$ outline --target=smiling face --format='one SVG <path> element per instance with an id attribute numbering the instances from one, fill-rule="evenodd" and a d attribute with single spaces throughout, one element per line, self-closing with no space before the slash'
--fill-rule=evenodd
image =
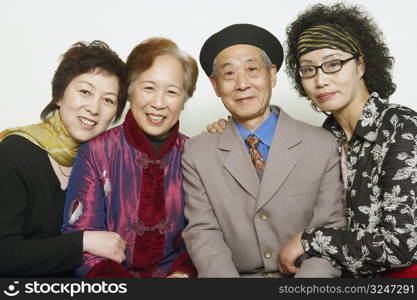
<path id="1" fill-rule="evenodd" d="M 315 76 L 308 78 L 301 78 L 302 85 L 309 99 L 312 100 L 317 107 L 324 111 L 332 113 L 338 113 L 363 105 L 363 100 L 368 98 L 368 92 L 363 79 L 364 70 L 364 63 L 360 60 L 355 59 L 347 62 L 343 65 L 341 70 L 335 73 L 329 74 L 325 74 L 320 68 Z M 344 60 L 352 57 L 352 54 L 338 50 L 326 48 L 312 51 L 300 57 L 299 62 L 300 66 L 313 65 L 318 66 L 324 63 L 335 59 Z"/>
<path id="2" fill-rule="evenodd" d="M 95 70 L 89 73 L 84 73 L 75 77 L 68 85 L 65 90 L 63 96 L 56 104 L 60 107 L 59 110 L 62 121 L 70 136 L 76 141 L 80 143 L 87 141 L 104 132 L 110 124 L 114 117 L 117 109 L 117 102 L 119 90 L 118 78 L 102 71 Z"/>
<path id="3" fill-rule="evenodd" d="M 252 45 L 240 44 L 223 49 L 216 57 L 216 65 L 215 76 L 211 76 L 210 80 L 215 90 L 217 96 L 221 98 L 223 103 L 234 119 L 246 127 L 251 130 L 255 129 L 269 116 L 269 104 L 273 88 L 276 83 L 276 68 L 273 64 L 270 69 L 266 66 L 263 58 L 260 49 Z"/>
<path id="4" fill-rule="evenodd" d="M 131 84 L 130 91 L 130 102 L 132 114 L 138 125 L 146 134 L 159 138 L 163 138 L 167 136 L 170 130 L 178 120 L 186 98 L 186 94 L 184 88 L 184 71 L 180 61 L 172 56 L 164 54 L 156 57 L 151 67 L 139 75 L 137 79 Z"/>

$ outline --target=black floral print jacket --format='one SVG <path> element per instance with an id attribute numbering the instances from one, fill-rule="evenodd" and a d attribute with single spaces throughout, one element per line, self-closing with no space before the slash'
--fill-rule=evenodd
<path id="1" fill-rule="evenodd" d="M 379 98 L 377 93 L 373 93 L 364 107 L 362 115 L 358 122 L 354 133 L 348 145 L 347 166 L 346 204 L 348 224 L 346 228 L 314 228 L 305 230 L 302 236 L 302 243 L 305 250 L 309 255 L 326 258 L 338 269 L 344 268 L 357 275 L 369 275 L 407 266 L 417 262 L 417 118 L 417 113 L 410 109 L 402 106 L 388 103 Z M 342 150 L 342 137 L 341 128 L 331 115 L 322 126 L 333 133 L 339 140 L 339 151 Z"/>

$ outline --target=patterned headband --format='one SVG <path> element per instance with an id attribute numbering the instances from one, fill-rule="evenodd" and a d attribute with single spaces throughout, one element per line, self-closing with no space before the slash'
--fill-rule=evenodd
<path id="1" fill-rule="evenodd" d="M 320 49 L 325 48 L 337 49 L 353 54 L 362 54 L 358 41 L 354 38 L 347 32 L 334 26 L 324 25 L 321 25 L 312 27 L 306 30 L 299 36 L 297 48 L 297 57 L 299 58 L 303 55 L 309 52 Z"/>

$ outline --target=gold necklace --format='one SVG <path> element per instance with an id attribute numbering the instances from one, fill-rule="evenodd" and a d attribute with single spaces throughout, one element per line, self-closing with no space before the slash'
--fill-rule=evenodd
<path id="1" fill-rule="evenodd" d="M 68 174 L 66 174 L 64 173 L 62 168 L 60 164 L 58 162 L 57 164 L 59 169 L 61 173 L 64 177 L 69 177 L 71 173 L 71 169 Z"/>

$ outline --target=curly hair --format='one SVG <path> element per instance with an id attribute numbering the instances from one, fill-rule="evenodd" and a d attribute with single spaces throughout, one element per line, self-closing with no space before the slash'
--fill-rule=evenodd
<path id="1" fill-rule="evenodd" d="M 119 90 L 115 120 L 116 121 L 120 118 L 126 104 L 127 96 L 126 71 L 126 65 L 114 51 L 103 41 L 95 40 L 90 43 L 84 42 L 77 42 L 62 55 L 60 63 L 55 72 L 52 82 L 52 99 L 49 104 L 45 107 L 41 113 L 41 119 L 45 120 L 50 113 L 59 108 L 56 103 L 62 98 L 66 88 L 71 81 L 77 76 L 82 74 L 97 71 L 95 70 L 117 76 L 119 85 Z"/>
<path id="2" fill-rule="evenodd" d="M 301 96 L 307 97 L 301 83 L 301 78 L 298 72 L 297 45 L 299 37 L 305 30 L 313 26 L 329 24 L 333 24 L 339 26 L 349 33 L 359 42 L 363 55 L 365 63 L 365 67 L 364 80 L 369 92 L 377 92 L 381 98 L 387 99 L 395 92 L 396 86 L 392 79 L 391 72 L 394 62 L 394 58 L 389 54 L 389 50 L 383 39 L 383 35 L 373 20 L 368 13 L 358 6 L 347 6 L 342 3 L 337 3 L 332 5 L 317 4 L 309 8 L 300 14 L 295 21 L 286 28 L 287 40 L 286 72 L 292 80 L 293 85 Z"/>

